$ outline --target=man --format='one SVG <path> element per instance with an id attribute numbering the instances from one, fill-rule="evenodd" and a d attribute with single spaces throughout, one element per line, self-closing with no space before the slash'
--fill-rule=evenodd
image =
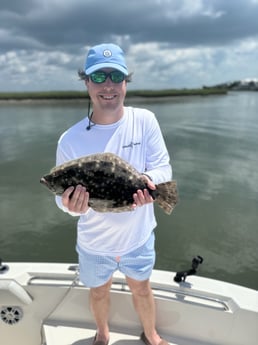
<path id="1" fill-rule="evenodd" d="M 108 315 L 110 299 L 109 294 L 114 271 L 118 269 L 125 274 L 128 285 L 132 293 L 134 305 L 142 324 L 144 331 L 141 336 L 142 341 L 150 345 L 164 345 L 168 343 L 160 338 L 155 327 L 155 305 L 149 280 L 155 261 L 154 238 L 154 230 L 156 223 L 153 207 L 153 200 L 147 189 L 143 191 L 139 190 L 133 196 L 134 202 L 132 206 L 132 211 L 120 213 L 100 213 L 96 212 L 88 206 L 90 196 L 85 187 L 80 185 L 66 189 L 61 197 L 56 197 L 57 204 L 62 210 L 80 218 L 78 222 L 77 251 L 79 255 L 80 279 L 84 284 L 90 288 L 90 303 L 97 329 L 93 345 L 108 345 L 109 337 Z M 104 152 L 111 152 L 116 154 L 127 161 L 143 174 L 149 188 L 155 190 L 155 184 L 171 180 L 172 171 L 167 150 L 157 121 L 153 113 L 147 110 L 128 107 L 124 106 L 127 83 L 130 78 L 121 48 L 113 44 L 101 44 L 91 48 L 86 59 L 85 71 L 80 73 L 85 82 L 92 104 L 92 112 L 84 119 L 73 126 L 61 136 L 58 143 L 56 165 L 61 164 L 69 160 L 95 153 Z"/>

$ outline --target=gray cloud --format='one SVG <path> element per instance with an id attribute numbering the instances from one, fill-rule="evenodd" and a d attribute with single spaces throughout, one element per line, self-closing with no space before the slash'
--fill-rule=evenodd
<path id="1" fill-rule="evenodd" d="M 214 74 L 215 69 L 221 68 L 221 76 L 233 78 L 245 77 L 236 73 L 234 60 L 244 66 L 248 62 L 248 72 L 258 74 L 257 68 L 250 69 L 251 64 L 257 56 L 258 27 L 257 23 L 258 13 L 258 0 L 252 0 L 204 0 L 141 0 L 119 1 L 115 0 L 105 1 L 83 0 L 66 1 L 62 0 L 50 0 L 42 1 L 36 0 L 10 1 L 2 0 L 0 4 L 0 68 L 5 70 L 2 77 L 8 77 L 8 71 L 16 72 L 16 79 L 19 74 L 24 75 L 31 72 L 28 62 L 33 66 L 38 66 L 31 60 L 32 56 L 42 64 L 38 69 L 49 66 L 68 74 L 82 65 L 87 48 L 91 45 L 102 42 L 112 41 L 121 45 L 128 54 L 128 61 L 134 70 L 138 65 L 147 72 L 158 68 L 164 79 L 159 86 L 170 86 L 170 79 L 174 80 L 175 86 L 186 86 L 201 83 L 207 83 L 216 76 L 204 78 L 204 71 Z M 7 86 L 12 89 L 12 73 L 9 77 L 9 83 L 0 84 L 0 90 Z M 192 78 L 187 82 L 184 73 L 183 63 L 188 69 L 188 76 Z M 57 80 L 53 80 L 53 86 L 60 88 Z M 12 66 L 8 56 L 12 52 Z M 143 86 L 136 78 L 137 85 Z M 217 71 L 216 77 L 220 76 Z M 232 60 L 230 65 L 230 56 Z"/>

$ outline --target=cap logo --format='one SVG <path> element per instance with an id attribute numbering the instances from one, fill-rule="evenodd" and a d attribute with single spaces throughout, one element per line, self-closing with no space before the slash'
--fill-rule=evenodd
<path id="1" fill-rule="evenodd" d="M 109 50 L 107 49 L 103 51 L 104 58 L 105 57 L 111 57 L 112 56 L 112 52 Z"/>

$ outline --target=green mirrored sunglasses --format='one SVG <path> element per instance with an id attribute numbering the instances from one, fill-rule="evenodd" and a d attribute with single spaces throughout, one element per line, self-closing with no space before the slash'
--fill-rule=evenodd
<path id="1" fill-rule="evenodd" d="M 89 76 L 92 82 L 97 83 L 97 84 L 104 83 L 107 79 L 109 77 L 113 83 L 120 83 L 124 80 L 126 76 L 121 72 L 117 70 L 116 70 L 109 72 L 110 73 L 100 70 L 90 74 Z"/>

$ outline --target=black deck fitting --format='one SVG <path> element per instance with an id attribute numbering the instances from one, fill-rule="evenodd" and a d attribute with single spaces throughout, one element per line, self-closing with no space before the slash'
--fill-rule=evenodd
<path id="1" fill-rule="evenodd" d="M 4 265 L 2 264 L 2 260 L 0 257 L 0 274 L 2 274 L 6 273 L 9 269 L 10 268 L 6 265 Z"/>
<path id="2" fill-rule="evenodd" d="M 177 272 L 175 278 L 174 276 L 174 281 L 178 283 L 179 283 L 186 280 L 186 277 L 190 275 L 194 275 L 197 273 L 197 269 L 200 264 L 204 261 L 203 257 L 202 257 L 198 255 L 192 259 L 192 265 L 191 269 L 185 271 Z"/>

